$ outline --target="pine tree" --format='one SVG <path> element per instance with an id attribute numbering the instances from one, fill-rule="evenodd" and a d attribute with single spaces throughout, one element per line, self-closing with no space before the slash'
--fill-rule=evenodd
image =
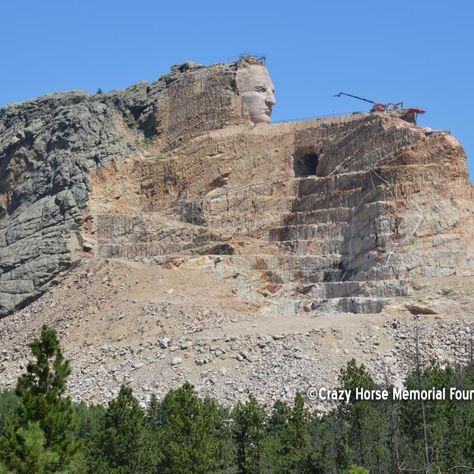
<path id="1" fill-rule="evenodd" d="M 266 417 L 264 407 L 258 403 L 254 397 L 250 396 L 248 401 L 244 403 L 239 402 L 235 407 L 232 413 L 233 423 L 233 434 L 237 450 L 237 466 L 239 474 L 252 474 L 260 472 L 260 461 L 263 443 L 266 435 Z"/>
<path id="2" fill-rule="evenodd" d="M 424 447 L 425 431 L 429 447 L 430 460 L 432 469 L 438 471 L 453 470 L 455 466 L 471 465 L 473 458 L 471 447 L 474 433 L 473 428 L 474 413 L 472 402 L 451 400 L 449 396 L 449 387 L 468 390 L 474 387 L 472 376 L 472 367 L 449 367 L 441 368 L 437 363 L 433 363 L 423 370 L 415 371 L 407 377 L 405 383 L 408 390 L 419 389 L 428 390 L 446 388 L 446 400 L 427 400 L 424 404 L 425 413 L 423 418 L 421 401 L 413 400 L 400 403 L 401 427 L 410 461 L 408 467 L 415 469 L 425 464 Z"/>
<path id="3" fill-rule="evenodd" d="M 268 421 L 268 428 L 269 432 L 277 432 L 280 430 L 285 428 L 291 415 L 291 407 L 286 403 L 278 399 L 274 404 L 272 412 L 270 417 Z"/>
<path id="4" fill-rule="evenodd" d="M 351 399 L 349 405 L 339 405 L 339 413 L 348 423 L 347 439 L 352 461 L 358 465 L 365 466 L 378 472 L 391 461 L 390 440 L 390 432 L 388 419 L 381 409 L 381 404 L 371 400 L 357 400 L 355 395 L 357 388 L 368 390 L 380 389 L 375 383 L 363 365 L 358 366 L 354 358 L 341 371 L 339 379 L 341 390 L 351 390 Z"/>
<path id="5" fill-rule="evenodd" d="M 40 427 L 38 422 L 28 422 L 27 426 L 18 428 L 13 435 L 16 441 L 16 448 L 10 452 L 7 460 L 7 464 L 0 464 L 0 472 L 22 474 L 42 474 L 56 472 L 56 467 L 59 463 L 59 455 L 56 451 L 46 448 L 46 438 L 44 432 Z"/>
<path id="6" fill-rule="evenodd" d="M 70 372 L 69 364 L 62 354 L 56 332 L 43 325 L 40 339 L 36 339 L 29 345 L 36 360 L 28 362 L 26 374 L 19 377 L 16 389 L 16 394 L 19 400 L 19 404 L 16 416 L 12 419 L 6 433 L 0 441 L 0 457 L 7 467 L 22 472 L 17 462 L 26 462 L 25 455 L 33 449 L 44 450 L 44 473 L 63 471 L 70 469 L 79 469 L 78 462 L 81 452 L 81 443 L 75 439 L 74 432 L 76 425 L 76 421 L 70 398 L 65 396 L 66 380 Z"/>
<path id="7" fill-rule="evenodd" d="M 297 393 L 293 407 L 291 408 L 285 403 L 278 401 L 275 403 L 273 411 L 268 424 L 268 436 L 263 440 L 262 455 L 262 468 L 263 472 L 279 473 L 302 473 L 310 471 L 310 416 L 304 405 L 304 401 L 301 394 Z"/>
<path id="8" fill-rule="evenodd" d="M 87 441 L 91 441 L 98 432 L 103 426 L 106 408 L 101 405 L 89 405 L 83 402 L 74 405 L 75 412 L 78 422 L 78 426 L 76 434 L 80 439 Z"/>
<path id="9" fill-rule="evenodd" d="M 146 417 L 150 426 L 152 431 L 155 432 L 158 428 L 161 422 L 160 417 L 161 413 L 160 412 L 161 404 L 155 394 L 152 394 L 149 402 L 146 408 Z"/>
<path id="10" fill-rule="evenodd" d="M 14 416 L 17 411 L 19 403 L 18 398 L 13 391 L 0 391 L 0 436 L 3 434 L 7 423 L 7 420 L 13 416 Z"/>
<path id="11" fill-rule="evenodd" d="M 342 417 L 338 417 L 335 411 L 322 415 L 314 414 L 311 425 L 311 472 L 315 474 L 335 474 L 339 473 L 341 467 L 347 466 L 349 453 L 348 453 L 346 436 L 345 422 Z"/>
<path id="12" fill-rule="evenodd" d="M 222 472 L 230 464 L 232 457 L 232 441 L 227 421 L 227 411 L 214 400 L 207 398 L 202 399 L 198 397 L 191 384 L 186 383 L 181 387 L 169 392 L 161 404 L 152 398 L 148 413 L 149 419 L 155 431 L 163 458 L 159 466 L 159 473 L 181 474 L 196 473 L 213 473 Z"/>
<path id="13" fill-rule="evenodd" d="M 359 366 L 354 358 L 347 363 L 346 367 L 341 369 L 339 379 L 340 388 L 342 389 L 351 391 L 351 400 L 354 401 L 357 387 L 368 390 L 376 389 L 376 385 L 371 376 L 367 371 L 363 363 Z"/>
<path id="14" fill-rule="evenodd" d="M 285 447 L 286 457 L 286 472 L 306 472 L 308 468 L 310 445 L 310 426 L 311 418 L 309 413 L 305 406 L 303 398 L 300 393 L 296 393 L 294 404 L 287 427 L 284 433 L 283 443 Z"/>
<path id="15" fill-rule="evenodd" d="M 98 432 L 89 456 L 89 462 L 93 472 L 121 474 L 137 473 L 144 474 L 154 472 L 157 460 L 157 452 L 151 438 L 151 433 L 148 426 L 143 409 L 141 408 L 130 387 L 122 386 L 117 397 L 109 403 L 105 414 L 103 428 Z"/>

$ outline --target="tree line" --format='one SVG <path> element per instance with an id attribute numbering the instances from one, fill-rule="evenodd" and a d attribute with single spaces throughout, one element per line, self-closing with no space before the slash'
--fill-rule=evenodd
<path id="1" fill-rule="evenodd" d="M 66 393 L 66 382 L 71 370 L 62 353 L 56 333 L 44 325 L 40 337 L 29 344 L 34 358 L 27 364 L 26 373 L 19 377 L 15 391 L 0 392 L 0 474 L 90 473 L 95 474 L 153 474 L 223 473 L 234 474 L 281 473 L 345 473 L 349 474 L 418 472 L 423 473 L 474 472 L 474 402 L 450 400 L 402 401 L 392 399 L 375 401 L 350 399 L 348 403 L 340 402 L 330 413 L 309 412 L 300 393 L 291 405 L 279 400 L 271 408 L 251 397 L 229 409 L 210 397 L 200 398 L 190 383 L 169 392 L 162 400 L 152 397 L 145 408 L 141 407 L 129 386 L 122 386 L 117 397 L 106 406 L 73 403 Z M 456 388 L 474 390 L 474 364 L 442 367 L 434 363 L 423 369 L 419 367 L 403 382 L 408 389 Z M 340 372 L 338 389 L 355 391 L 357 387 L 369 390 L 380 389 L 363 365 L 351 360 Z"/>

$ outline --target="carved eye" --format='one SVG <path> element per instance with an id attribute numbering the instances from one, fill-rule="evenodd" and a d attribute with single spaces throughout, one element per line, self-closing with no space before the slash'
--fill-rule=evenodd
<path id="1" fill-rule="evenodd" d="M 266 92 L 266 89 L 268 89 L 264 86 L 257 86 L 255 89 L 256 91 L 261 92 Z"/>

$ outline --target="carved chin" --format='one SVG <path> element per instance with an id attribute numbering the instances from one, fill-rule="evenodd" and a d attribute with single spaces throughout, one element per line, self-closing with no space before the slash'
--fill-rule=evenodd
<path id="1" fill-rule="evenodd" d="M 263 113 L 255 114 L 251 115 L 251 121 L 256 124 L 259 123 L 271 123 L 271 112 L 265 113 L 261 112 Z"/>

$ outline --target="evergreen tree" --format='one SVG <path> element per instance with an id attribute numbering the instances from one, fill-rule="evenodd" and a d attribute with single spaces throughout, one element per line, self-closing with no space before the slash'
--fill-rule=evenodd
<path id="1" fill-rule="evenodd" d="M 101 405 L 88 405 L 83 402 L 74 405 L 74 407 L 78 424 L 76 432 L 77 437 L 87 442 L 92 440 L 103 427 L 105 414 L 105 408 Z"/>
<path id="2" fill-rule="evenodd" d="M 336 474 L 340 472 L 340 468 L 347 466 L 349 458 L 346 435 L 346 424 L 343 417 L 336 416 L 335 411 L 321 416 L 314 414 L 311 425 L 310 435 L 311 441 L 311 472 L 315 474 Z"/>
<path id="3" fill-rule="evenodd" d="M 152 394 L 149 402 L 146 408 L 146 417 L 151 429 L 154 433 L 159 427 L 161 422 L 160 419 L 161 414 L 160 410 L 161 404 L 155 394 Z"/>
<path id="4" fill-rule="evenodd" d="M 309 472 L 310 468 L 310 416 L 304 405 L 304 401 L 301 394 L 297 393 L 293 408 L 288 407 L 288 405 L 280 401 L 276 402 L 268 424 L 268 436 L 263 440 L 261 468 L 263 472 L 280 473 L 300 473 Z"/>
<path id="5" fill-rule="evenodd" d="M 16 390 L 19 403 L 16 416 L 12 419 L 6 433 L 0 440 L 0 456 L 6 467 L 22 472 L 21 462 L 27 463 L 25 456 L 33 451 L 42 452 L 40 458 L 44 459 L 43 468 L 44 473 L 72 470 L 78 471 L 82 445 L 74 437 L 76 422 L 70 398 L 65 396 L 66 380 L 70 372 L 69 364 L 62 354 L 56 332 L 43 325 L 40 339 L 36 339 L 29 345 L 36 360 L 28 362 L 26 374 L 19 377 Z"/>
<path id="6" fill-rule="evenodd" d="M 360 388 L 370 390 L 375 389 L 376 385 L 371 376 L 368 372 L 363 364 L 359 366 L 354 358 L 347 363 L 346 367 L 341 369 L 339 377 L 339 388 L 345 390 L 351 391 L 351 400 L 355 401 L 356 388 Z"/>
<path id="7" fill-rule="evenodd" d="M 289 419 L 291 415 L 291 407 L 286 403 L 278 399 L 274 404 L 272 412 L 270 417 L 268 421 L 268 428 L 269 432 L 277 432 L 280 430 L 285 428 L 288 423 Z"/>
<path id="8" fill-rule="evenodd" d="M 305 406 L 303 398 L 300 393 L 297 393 L 295 399 L 293 407 L 286 430 L 284 431 L 283 442 L 285 449 L 285 462 L 287 472 L 307 472 L 310 447 L 310 426 L 311 418 L 309 413 Z"/>
<path id="9" fill-rule="evenodd" d="M 413 372 L 407 379 L 405 383 L 408 390 L 426 390 L 446 388 L 446 398 L 442 400 L 428 400 L 424 402 L 426 433 L 430 468 L 441 472 L 456 466 L 471 465 L 474 458 L 472 448 L 472 442 L 465 442 L 473 439 L 474 417 L 473 402 L 452 400 L 449 396 L 449 387 L 469 390 L 474 388 L 474 380 L 472 376 L 472 366 L 463 367 L 449 367 L 441 368 L 437 363 L 433 363 L 419 373 Z M 420 401 L 411 400 L 400 403 L 401 421 L 401 426 L 406 442 L 406 450 L 409 455 L 410 467 L 417 468 L 425 465 L 424 449 L 425 439 Z"/>
<path id="10" fill-rule="evenodd" d="M 122 386 L 117 397 L 109 403 L 105 414 L 103 427 L 97 435 L 89 456 L 89 461 L 91 472 L 122 474 L 137 473 L 144 474 L 154 472 L 157 460 L 157 451 L 152 442 L 151 435 L 144 413 L 130 387 Z"/>
<path id="11" fill-rule="evenodd" d="M 7 423 L 7 420 L 13 417 L 16 413 L 18 408 L 19 402 L 18 398 L 13 391 L 0 391 L 0 436 L 3 434 Z"/>
<path id="12" fill-rule="evenodd" d="M 158 472 L 174 474 L 203 473 L 214 473 L 221 472 L 231 463 L 232 455 L 232 440 L 227 421 L 227 411 L 215 401 L 209 398 L 200 399 L 191 384 L 186 383 L 181 387 L 169 392 L 161 404 L 157 402 L 156 398 L 152 398 L 148 412 L 148 418 L 155 431 L 162 456 Z"/>
<path id="13" fill-rule="evenodd" d="M 274 404 L 272 412 L 268 420 L 267 427 L 267 432 L 262 442 L 260 465 L 260 469 L 262 473 L 281 473 L 284 465 L 283 443 L 281 435 L 286 428 L 288 424 L 291 413 L 291 407 L 287 404 L 278 399 Z"/>
<path id="14" fill-rule="evenodd" d="M 260 461 L 263 442 L 266 435 L 266 417 L 264 407 L 258 403 L 254 397 L 250 396 L 248 401 L 245 403 L 238 402 L 232 412 L 233 426 L 233 434 L 236 445 L 237 466 L 239 474 L 252 474 L 260 472 Z"/>
<path id="15" fill-rule="evenodd" d="M 56 467 L 59 463 L 59 455 L 56 451 L 46 448 L 46 438 L 44 432 L 40 427 L 38 422 L 28 422 L 27 426 L 18 428 L 13 436 L 16 442 L 16 446 L 10 453 L 5 464 L 0 463 L 0 473 L 31 474 L 43 474 L 57 472 Z"/>
<path id="16" fill-rule="evenodd" d="M 464 414 L 463 418 L 462 433 L 463 435 L 461 444 L 463 447 L 465 459 L 468 459 L 471 464 L 474 463 L 474 403 L 471 401 L 467 401 L 462 403 L 464 408 L 463 412 Z M 469 390 L 474 390 L 474 363 L 472 362 L 464 368 L 460 367 L 463 372 L 463 379 L 462 388 Z"/>
<path id="17" fill-rule="evenodd" d="M 378 472 L 386 472 L 386 467 L 391 463 L 390 432 L 388 420 L 382 409 L 382 404 L 372 400 L 356 400 L 356 389 L 372 390 L 379 389 L 363 365 L 358 366 L 354 358 L 341 371 L 339 379 L 341 390 L 351 390 L 351 399 L 348 405 L 340 404 L 339 409 L 339 415 L 344 417 L 348 425 L 347 438 L 348 447 L 352 461 L 357 465 L 361 465 Z"/>

